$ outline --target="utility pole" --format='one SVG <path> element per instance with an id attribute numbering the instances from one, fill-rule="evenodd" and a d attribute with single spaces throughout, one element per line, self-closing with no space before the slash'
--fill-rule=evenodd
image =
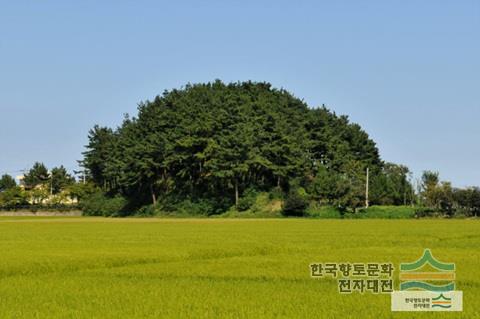
<path id="1" fill-rule="evenodd" d="M 369 169 L 367 166 L 366 171 L 366 188 L 365 203 L 365 207 L 368 208 L 369 206 Z"/>

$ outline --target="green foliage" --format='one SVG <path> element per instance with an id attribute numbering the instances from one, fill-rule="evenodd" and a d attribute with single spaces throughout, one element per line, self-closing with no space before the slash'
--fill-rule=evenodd
<path id="1" fill-rule="evenodd" d="M 209 198 L 194 198 L 196 199 L 177 197 L 178 198 L 170 197 L 163 198 L 155 204 L 144 206 L 141 210 L 140 214 L 163 215 L 173 215 L 175 214 L 185 216 L 208 216 L 222 213 L 228 209 L 229 202 L 221 199 Z"/>
<path id="2" fill-rule="evenodd" d="M 381 170 L 372 176 L 370 186 L 370 203 L 374 205 L 406 205 L 414 202 L 414 192 L 413 187 L 409 180 L 410 172 L 408 168 L 404 166 L 391 163 L 385 163 Z"/>
<path id="3" fill-rule="evenodd" d="M 438 208 L 440 199 L 439 200 L 440 194 L 438 186 L 440 181 L 438 172 L 424 171 L 422 177 L 422 185 L 421 183 L 422 191 L 422 201 L 427 207 L 431 207 Z"/>
<path id="4" fill-rule="evenodd" d="M 282 215 L 285 216 L 296 216 L 298 217 L 303 216 L 306 214 L 306 210 L 308 206 L 308 201 L 296 190 L 294 190 L 290 192 L 286 198 L 282 208 Z"/>
<path id="5" fill-rule="evenodd" d="M 459 189 L 455 189 L 453 192 L 453 196 L 455 204 L 457 210 L 456 215 L 463 215 L 467 217 L 480 216 L 480 189 L 472 187 L 473 188 Z"/>
<path id="6" fill-rule="evenodd" d="M 365 175 L 366 168 L 359 162 L 350 161 L 346 164 L 344 173 L 340 175 L 336 185 L 336 190 L 338 197 L 334 200 L 334 204 L 343 212 L 351 210 L 355 213 L 357 209 L 365 206 L 365 195 L 366 173 Z"/>
<path id="7" fill-rule="evenodd" d="M 337 218 L 358 219 L 404 219 L 413 218 L 418 216 L 419 208 L 408 206 L 372 206 L 358 210 L 356 213 L 348 212 L 343 212 L 332 206 L 324 206 L 313 203 L 311 203 L 307 211 L 307 216 L 316 218 L 339 219 Z M 427 215 L 421 216 L 426 217 Z"/>
<path id="8" fill-rule="evenodd" d="M 285 195 L 281 188 L 277 186 L 271 189 L 268 194 L 270 200 L 283 200 L 285 196 L 283 195 Z"/>
<path id="9" fill-rule="evenodd" d="M 251 208 L 255 203 L 258 193 L 255 189 L 251 188 L 248 188 L 244 193 L 242 197 L 239 201 L 237 207 L 236 207 L 238 211 L 245 211 Z"/>
<path id="10" fill-rule="evenodd" d="M 279 216 L 282 209 L 283 200 L 279 199 L 276 197 L 271 195 L 270 193 L 263 192 L 257 194 L 254 204 L 251 206 L 250 211 L 255 214 L 267 217 L 272 217 Z"/>
<path id="11" fill-rule="evenodd" d="M 118 196 L 111 198 L 107 196 L 100 192 L 93 194 L 82 202 L 82 208 L 84 215 L 89 216 L 121 216 L 125 214 L 124 209 L 127 205 L 127 201 L 122 197 Z"/>
<path id="12" fill-rule="evenodd" d="M 78 205 L 70 203 L 70 196 L 68 192 L 63 192 L 53 196 L 50 196 L 48 188 L 42 187 L 36 187 L 30 190 L 26 190 L 20 187 L 12 187 L 0 193 L 0 210 L 7 211 L 26 211 L 30 212 L 45 211 L 54 211 L 59 212 L 79 210 Z"/>
<path id="13" fill-rule="evenodd" d="M 207 216 L 212 215 L 219 213 L 216 209 L 215 204 L 212 200 L 202 199 L 195 201 L 189 199 L 185 199 L 175 205 L 175 209 L 174 211 L 181 215 L 195 215 L 193 216 L 199 215 L 199 216 L 203 215 Z"/>
<path id="14" fill-rule="evenodd" d="M 309 185 L 308 190 L 314 199 L 320 203 L 325 204 L 333 204 L 335 200 L 343 196 L 346 190 L 342 189 L 341 178 L 340 174 L 335 172 L 331 172 L 324 166 L 322 165 L 317 168 L 317 173 Z"/>
<path id="15" fill-rule="evenodd" d="M 49 180 L 49 174 L 48 170 L 44 164 L 39 162 L 36 162 L 33 166 L 24 176 L 23 183 L 25 186 L 25 188 L 30 189 L 34 188 L 39 185 L 46 184 Z"/>
<path id="16" fill-rule="evenodd" d="M 365 204 L 365 185 L 366 181 L 365 176 L 366 166 L 360 162 L 356 161 L 349 161 L 344 163 L 341 172 L 330 171 L 324 166 L 317 167 L 317 174 L 313 179 L 308 186 L 308 190 L 314 199 L 321 204 L 326 205 L 336 206 L 342 211 L 352 210 L 355 211 Z"/>
<path id="17" fill-rule="evenodd" d="M 152 204 L 150 205 L 146 205 L 142 207 L 136 212 L 135 216 L 140 217 L 152 217 L 161 215 L 161 209 L 158 205 L 154 205 Z"/>
<path id="18" fill-rule="evenodd" d="M 107 189 L 107 183 L 113 181 L 113 177 L 108 176 L 112 173 L 108 168 L 114 164 L 110 162 L 117 154 L 114 153 L 115 141 L 115 135 L 112 129 L 102 127 L 95 125 L 93 129 L 90 130 L 88 135 L 89 143 L 87 146 L 87 151 L 83 153 L 84 157 L 82 164 L 88 168 L 89 176 L 95 184 L 104 189 Z"/>
<path id="19" fill-rule="evenodd" d="M 480 215 L 480 190 L 476 188 L 454 189 L 449 182 L 440 181 L 439 174 L 428 171 L 423 173 L 422 180 L 422 189 L 420 193 L 423 205 L 418 212 L 417 216 L 421 217 L 426 216 L 433 216 L 440 215 L 448 217 L 461 216 L 471 217 Z"/>
<path id="20" fill-rule="evenodd" d="M 67 191 L 71 198 L 81 202 L 89 197 L 94 194 L 100 192 L 100 190 L 95 184 L 91 182 L 84 183 L 78 182 L 80 183 L 75 183 L 70 185 L 67 187 Z"/>
<path id="21" fill-rule="evenodd" d="M 75 180 L 67 171 L 63 166 L 53 168 L 51 171 L 51 185 L 53 194 L 57 194 L 68 187 L 69 186 L 75 183 Z"/>
<path id="22" fill-rule="evenodd" d="M 143 206 L 136 212 L 135 216 L 142 217 L 151 217 L 155 216 L 160 217 L 203 217 L 217 215 L 225 211 L 225 208 L 219 207 L 215 201 L 205 199 L 193 201 L 189 199 L 185 199 L 179 202 L 171 203 L 160 202 L 154 205 L 152 204 Z"/>
<path id="23" fill-rule="evenodd" d="M 219 206 L 230 208 L 240 196 L 240 209 L 248 209 L 252 204 L 252 199 L 245 191 L 250 188 L 266 191 L 277 189 L 279 193 L 288 191 L 292 180 L 300 180 L 300 186 L 306 185 L 309 178 L 315 176 L 318 167 L 325 167 L 328 172 L 346 180 L 347 191 L 353 190 L 354 179 L 348 171 L 352 167 L 378 167 L 382 165 L 375 144 L 358 125 L 349 123 L 348 118 L 343 116 L 339 117 L 325 108 L 309 109 L 305 103 L 286 91 L 273 88 L 267 83 L 248 82 L 225 84 L 218 80 L 212 83 L 188 85 L 184 89 L 168 91 L 152 100 L 140 104 L 137 117 L 131 118 L 127 117 L 117 130 L 95 126 L 89 133 L 89 140 L 82 164 L 87 170 L 89 179 L 108 193 L 121 195 L 128 199 L 131 205 L 139 207 L 147 204 L 168 201 L 179 202 L 186 201 L 185 207 L 199 203 L 206 199 L 210 201 L 228 201 Z M 347 199 L 345 205 L 356 205 L 352 199 Z"/>
<path id="24" fill-rule="evenodd" d="M 315 202 L 311 202 L 307 210 L 307 216 L 315 218 L 334 219 L 342 218 L 343 217 L 340 211 L 336 208 L 331 206 L 321 205 Z"/>
<path id="25" fill-rule="evenodd" d="M 430 217 L 436 217 L 440 216 L 440 214 L 438 210 L 434 208 L 430 207 L 419 206 L 421 207 L 415 207 L 415 215 L 413 215 L 417 218 Z"/>
<path id="26" fill-rule="evenodd" d="M 11 189 L 17 186 L 15 179 L 11 176 L 7 174 L 5 174 L 1 176 L 0 181 L 0 192 L 2 192 L 6 190 Z"/>
<path id="27" fill-rule="evenodd" d="M 268 192 L 256 192 L 253 202 L 247 210 L 240 211 L 233 206 L 225 213 L 220 216 L 225 217 L 253 218 L 269 218 L 282 217 L 281 212 L 282 208 L 283 200 L 277 197 L 277 194 L 272 194 Z"/>
<path id="28" fill-rule="evenodd" d="M 0 193 L 0 206 L 7 208 L 12 208 L 16 206 L 19 206 L 28 204 L 27 199 L 27 195 L 20 187 L 16 186 L 16 187 L 6 189 Z"/>
<path id="29" fill-rule="evenodd" d="M 26 192 L 26 196 L 28 197 L 30 202 L 35 205 L 39 205 L 43 204 L 49 197 L 50 195 L 50 191 L 44 184 L 43 187 L 35 187 L 31 189 Z"/>
<path id="30" fill-rule="evenodd" d="M 373 219 L 371 218 L 380 219 L 406 219 L 415 217 L 417 211 L 415 207 L 409 206 L 372 206 L 368 208 L 360 210 L 358 214 L 345 214 L 343 218 L 368 218 Z"/>

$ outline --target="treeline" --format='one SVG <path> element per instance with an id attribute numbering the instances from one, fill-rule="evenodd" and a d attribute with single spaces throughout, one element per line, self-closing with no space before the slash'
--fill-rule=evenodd
<path id="1" fill-rule="evenodd" d="M 259 205 L 281 208 L 282 214 L 301 216 L 313 211 L 318 207 L 332 206 L 340 215 L 362 213 L 364 207 L 370 205 L 413 206 L 417 216 L 478 216 L 480 209 L 480 192 L 478 188 L 454 189 L 449 182 L 440 182 L 438 172 L 425 172 L 417 189 L 413 186 L 411 173 L 406 166 L 382 161 L 375 143 L 359 125 L 350 122 L 347 116 L 339 116 L 324 106 L 313 108 L 283 89 L 276 89 L 267 83 L 246 82 L 225 84 L 220 81 L 191 85 L 165 92 L 153 100 L 140 103 L 136 117 L 126 116 L 118 128 L 95 126 L 90 131 L 83 159 L 79 161 L 85 176 L 79 183 L 62 166 L 49 171 L 42 163 L 36 163 L 23 179 L 20 188 L 12 177 L 4 176 L 0 181 L 0 207 L 53 203 L 62 196 L 79 205 L 87 215 L 121 216 L 134 214 L 151 215 L 182 212 L 192 215 L 211 215 L 233 210 L 237 212 L 257 211 Z"/>
<path id="2" fill-rule="evenodd" d="M 79 207 L 79 201 L 86 198 L 99 191 L 92 183 L 78 183 L 75 179 L 63 166 L 55 167 L 50 170 L 42 163 L 36 162 L 22 177 L 19 184 L 13 177 L 7 174 L 0 177 L 0 210 L 69 210 Z"/>
<path id="3" fill-rule="evenodd" d="M 427 171 L 423 173 L 421 187 L 418 196 L 418 203 L 417 216 L 420 217 L 440 215 L 444 215 L 450 217 L 457 215 L 468 216 L 466 217 L 480 216 L 480 188 L 476 187 L 464 188 L 453 188 L 450 182 L 440 181 L 438 172 Z"/>
<path id="4" fill-rule="evenodd" d="M 270 84 L 249 82 L 224 84 L 220 80 L 213 83 L 188 85 L 184 88 L 165 92 L 153 100 L 141 103 L 138 108 L 138 116 L 131 118 L 127 116 L 117 129 L 95 126 L 89 133 L 89 140 L 82 164 L 88 172 L 88 177 L 110 197 L 120 196 L 127 201 L 128 210 L 132 211 L 149 204 L 157 206 L 164 210 L 173 210 L 180 205 L 202 205 L 208 214 L 221 213 L 233 205 L 238 206 L 242 197 L 250 190 L 281 193 L 286 197 L 300 193 L 326 205 L 333 205 L 343 210 L 355 210 L 365 204 L 366 168 L 370 170 L 370 200 L 372 204 L 402 205 L 413 203 L 414 190 L 408 180 L 409 172 L 406 167 L 382 162 L 375 144 L 359 125 L 350 123 L 346 116 L 338 116 L 324 107 L 310 108 L 302 101 L 286 91 L 273 88 Z"/>

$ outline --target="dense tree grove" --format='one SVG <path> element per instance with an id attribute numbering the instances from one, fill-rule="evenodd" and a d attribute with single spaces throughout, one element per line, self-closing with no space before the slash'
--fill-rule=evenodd
<path id="1" fill-rule="evenodd" d="M 365 201 L 365 169 L 369 167 L 378 189 L 372 199 L 373 203 L 402 204 L 411 198 L 410 185 L 407 180 L 408 169 L 391 164 L 385 165 L 381 160 L 376 145 L 358 125 L 350 123 L 346 116 L 338 116 L 324 107 L 311 109 L 302 101 L 286 91 L 273 88 L 270 84 L 249 82 L 225 84 L 220 81 L 206 84 L 188 85 L 183 89 L 167 91 L 153 100 L 141 103 L 136 118 L 126 117 L 121 126 L 116 129 L 96 126 L 89 132 L 89 142 L 82 162 L 92 181 L 111 195 L 120 195 L 128 199 L 130 204 L 135 207 L 160 201 L 203 200 L 210 201 L 221 207 L 237 204 L 246 189 L 270 190 L 277 187 L 287 194 L 292 186 L 306 188 L 310 194 L 325 203 L 348 207 L 360 207 Z"/>

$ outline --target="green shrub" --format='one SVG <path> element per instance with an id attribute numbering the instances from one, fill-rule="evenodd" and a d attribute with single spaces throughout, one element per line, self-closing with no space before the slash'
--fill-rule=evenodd
<path id="1" fill-rule="evenodd" d="M 344 214 L 343 218 L 350 218 L 359 219 L 366 218 L 389 219 L 403 219 L 412 218 L 416 217 L 416 208 L 409 206 L 372 206 L 365 209 L 361 209 L 354 213 L 350 213 L 348 212 Z M 424 217 L 423 215 L 418 217 Z"/>
<path id="2" fill-rule="evenodd" d="M 147 205 L 142 207 L 137 211 L 135 215 L 139 217 L 152 217 L 158 215 L 159 215 L 160 209 L 161 208 L 157 205 L 150 204 L 152 205 Z"/>
<path id="3" fill-rule="evenodd" d="M 193 200 L 188 198 L 169 205 L 168 207 L 161 206 L 161 210 L 167 212 L 171 212 L 175 214 L 184 216 L 188 215 L 193 216 L 208 216 L 218 214 L 224 212 L 226 209 L 224 202 L 213 199 L 197 199 Z"/>
<path id="4" fill-rule="evenodd" d="M 269 193 L 269 199 L 271 200 L 275 200 L 275 199 L 279 200 L 283 200 L 284 198 L 284 193 L 280 187 L 274 187 Z"/>
<path id="5" fill-rule="evenodd" d="M 296 190 L 296 193 L 300 196 L 305 199 L 308 199 L 309 197 L 309 196 L 306 190 L 302 187 L 298 187 Z"/>
<path id="6" fill-rule="evenodd" d="M 27 196 L 25 191 L 24 191 L 19 187 L 13 187 L 0 192 L 0 206 L 10 207 L 26 205 L 29 205 L 27 200 Z"/>
<path id="7" fill-rule="evenodd" d="M 417 207 L 415 210 L 414 217 L 420 218 L 425 217 L 435 217 L 439 215 L 438 211 L 436 209 L 428 207 Z"/>
<path id="8" fill-rule="evenodd" d="M 320 218 L 333 219 L 337 219 L 342 218 L 340 211 L 336 208 L 332 206 L 321 205 L 315 202 L 311 202 L 309 206 L 306 213 L 308 217 Z"/>
<path id="9" fill-rule="evenodd" d="M 176 212 L 181 215 L 204 215 L 208 216 L 214 213 L 214 206 L 211 202 L 207 200 L 202 200 L 194 201 L 187 199 L 182 201 L 175 205 Z"/>
<path id="10" fill-rule="evenodd" d="M 220 217 L 250 218 L 266 218 L 281 217 L 282 201 L 278 199 L 270 199 L 270 194 L 267 192 L 260 192 L 257 193 L 253 204 L 246 210 L 240 211 L 233 206 L 228 210 L 224 211 Z"/>
<path id="11" fill-rule="evenodd" d="M 165 196 L 167 197 L 160 198 L 158 202 L 155 206 L 151 205 L 145 206 L 137 210 L 136 215 L 139 216 L 157 216 L 161 215 L 168 216 L 179 216 L 183 217 L 188 216 L 208 216 L 223 213 L 232 205 L 230 198 L 222 198 L 218 197 L 214 198 L 194 198 L 175 196 Z"/>
<path id="12" fill-rule="evenodd" d="M 256 198 L 258 194 L 256 190 L 253 188 L 248 188 L 244 193 L 242 197 L 239 200 L 237 207 L 236 207 L 238 211 L 245 211 L 249 209 L 255 204 Z"/>
<path id="13" fill-rule="evenodd" d="M 90 196 L 82 202 L 82 210 L 84 215 L 91 216 L 121 216 L 125 215 L 124 209 L 127 204 L 127 200 L 122 197 L 118 196 L 112 198 L 108 197 L 102 193 L 95 193 Z"/>
<path id="14" fill-rule="evenodd" d="M 282 209 L 282 215 L 287 216 L 298 216 L 296 217 L 304 216 L 306 210 L 308 206 L 308 201 L 303 197 L 296 191 L 291 191 L 285 200 Z"/>

